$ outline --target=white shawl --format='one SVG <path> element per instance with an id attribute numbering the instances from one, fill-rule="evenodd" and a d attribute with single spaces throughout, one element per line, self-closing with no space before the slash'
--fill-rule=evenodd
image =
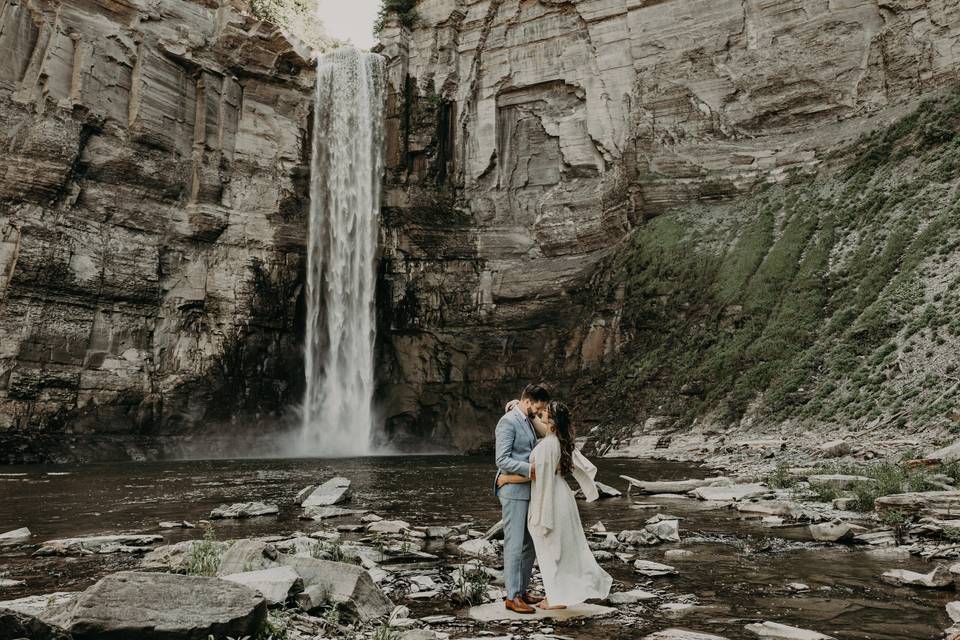
<path id="1" fill-rule="evenodd" d="M 528 528 L 535 534 L 545 538 L 554 528 L 554 514 L 555 510 L 554 499 L 557 482 L 566 482 L 557 470 L 561 451 L 559 439 L 553 435 L 548 435 L 536 447 L 531 455 L 531 463 L 537 475 L 531 486 L 531 496 L 528 513 Z M 573 476 L 582 489 L 587 501 L 594 501 L 600 496 L 594 480 L 597 469 L 579 450 L 575 449 L 572 455 Z"/>

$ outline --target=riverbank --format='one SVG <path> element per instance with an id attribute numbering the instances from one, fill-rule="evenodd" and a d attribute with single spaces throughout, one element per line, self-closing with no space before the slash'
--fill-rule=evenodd
<path id="1" fill-rule="evenodd" d="M 900 527 L 907 538 L 899 541 L 875 516 L 802 500 L 807 479 L 798 479 L 790 489 L 724 479 L 703 466 L 648 460 L 599 460 L 600 480 L 624 493 L 579 507 L 600 564 L 615 578 L 612 599 L 594 604 L 598 616 L 568 620 L 502 620 L 499 542 L 487 533 L 500 514 L 488 486 L 491 470 L 487 458 L 422 457 L 347 461 L 219 461 L 82 467 L 9 467 L 3 480 L 0 520 L 32 529 L 32 535 L 0 550 L 0 601 L 31 598 L 33 614 L 77 628 L 65 599 L 119 598 L 117 581 L 137 583 L 136 593 L 176 593 L 176 582 L 198 572 L 217 587 L 228 576 L 268 570 L 292 580 L 275 604 L 252 605 L 266 610 L 275 638 L 474 638 L 493 634 L 495 637 L 654 638 L 697 637 L 663 635 L 664 630 L 682 628 L 729 639 L 778 636 L 770 621 L 841 638 L 939 638 L 952 623 L 946 608 L 953 598 L 949 550 L 943 557 L 932 557 L 951 544 L 936 528 Z M 357 597 L 351 592 L 331 599 L 330 576 L 359 575 L 380 606 L 366 620 L 354 612 Z M 351 482 L 339 504 L 300 507 L 306 484 L 315 485 L 338 476 Z M 260 502 L 277 507 L 261 517 L 213 519 L 210 516 L 222 504 Z M 698 482 L 700 497 L 657 485 L 658 494 L 635 487 L 628 497 L 626 476 L 639 482 Z M 936 565 L 944 566 L 931 579 L 940 589 L 885 582 L 888 571 L 909 580 L 913 572 L 929 576 Z M 135 533 L 133 538 L 91 540 L 91 536 Z M 121 571 L 147 572 L 150 577 L 117 575 Z M 311 569 L 313 562 L 342 562 Z M 320 603 L 304 599 L 311 589 Z"/>

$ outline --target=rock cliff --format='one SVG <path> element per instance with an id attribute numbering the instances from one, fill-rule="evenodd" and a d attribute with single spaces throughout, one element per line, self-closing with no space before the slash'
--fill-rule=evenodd
<path id="1" fill-rule="evenodd" d="M 0 134 L 4 151 L 0 171 L 0 461 L 163 455 L 162 435 L 176 434 L 180 446 L 196 435 L 233 437 L 247 420 L 268 421 L 299 400 L 302 384 L 302 283 L 309 172 L 309 134 L 313 76 L 306 50 L 273 26 L 254 19 L 240 3 L 209 1 L 4 0 L 0 6 Z"/>
<path id="2" fill-rule="evenodd" d="M 948 266 L 908 283 L 898 275 L 906 264 L 921 274 L 940 249 L 910 251 L 929 224 L 954 206 L 947 135 L 928 145 L 912 128 L 958 129 L 949 104 L 928 101 L 921 114 L 909 116 L 922 98 L 939 95 L 957 81 L 960 70 L 960 2 L 952 0 L 421 0 L 414 20 L 388 19 L 380 39 L 389 62 L 388 169 L 381 261 L 381 367 L 388 431 L 398 440 L 411 435 L 464 450 L 488 445 L 499 408 L 528 380 L 545 379 L 577 402 L 581 424 L 648 425 L 633 435 L 667 436 L 699 424 L 712 428 L 801 419 L 882 424 L 909 416 L 895 401 L 929 373 L 938 377 L 926 402 L 951 391 L 950 373 L 943 361 L 925 370 L 905 352 L 912 311 L 892 322 L 888 302 L 912 287 L 923 292 L 913 310 L 943 291 Z M 925 181 L 907 195 L 924 201 L 880 204 L 915 178 Z M 877 397 L 863 398 L 850 374 L 875 381 Z M 864 322 L 885 328 L 865 343 L 855 327 Z M 929 340 L 941 354 L 956 341 L 942 332 Z M 906 117 L 898 132 L 860 136 Z M 955 224 L 941 219 L 942 239 L 954 236 Z M 825 283 L 821 294 L 804 297 L 808 283 Z M 943 193 L 930 194 L 925 184 L 947 180 Z M 819 309 L 802 323 L 789 314 Z M 941 172 L 939 179 L 925 171 L 933 160 Z M 876 365 L 864 363 L 886 348 Z"/>

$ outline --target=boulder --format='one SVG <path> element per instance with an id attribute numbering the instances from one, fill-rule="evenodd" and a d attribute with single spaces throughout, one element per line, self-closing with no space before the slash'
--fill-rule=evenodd
<path id="1" fill-rule="evenodd" d="M 940 589 L 950 587 L 954 584 L 955 578 L 953 574 L 944 566 L 937 566 L 929 574 L 922 574 L 908 570 L 898 569 L 888 571 L 881 575 L 881 580 L 887 583 L 897 586 L 911 586 Z"/>
<path id="2" fill-rule="evenodd" d="M 659 541 L 675 543 L 680 541 L 679 530 L 679 521 L 676 519 L 656 519 L 660 516 L 656 516 L 645 526 L 645 530 L 655 536 Z"/>
<path id="3" fill-rule="evenodd" d="M 692 490 L 689 494 L 701 500 L 722 501 L 739 501 L 762 496 L 769 494 L 771 491 L 766 485 L 758 483 L 752 483 L 748 484 L 737 484 L 726 486 L 707 486 Z"/>
<path id="4" fill-rule="evenodd" d="M 221 559 L 218 575 L 223 576 L 266 569 L 276 566 L 280 554 L 272 544 L 257 540 L 242 539 L 235 542 L 225 551 Z"/>
<path id="5" fill-rule="evenodd" d="M 720 480 L 720 478 L 696 479 L 673 481 L 642 481 L 622 474 L 620 478 L 626 480 L 629 484 L 628 495 L 635 489 L 647 494 L 685 494 L 695 489 L 708 486 Z"/>
<path id="6" fill-rule="evenodd" d="M 919 513 L 939 517 L 954 517 L 960 510 L 960 491 L 936 491 L 896 494 L 880 497 L 875 500 L 875 509 L 880 512 L 897 510 L 906 513 Z"/>
<path id="7" fill-rule="evenodd" d="M 246 586 L 260 593 L 269 605 L 284 604 L 290 596 L 303 591 L 304 587 L 303 580 L 295 570 L 286 566 L 279 566 L 261 570 L 241 572 L 223 576 L 223 580 Z"/>
<path id="8" fill-rule="evenodd" d="M 825 458 L 832 458 L 841 457 L 850 453 L 852 449 L 851 444 L 843 440 L 835 440 L 819 445 L 817 448 L 821 456 Z"/>
<path id="9" fill-rule="evenodd" d="M 807 481 L 812 485 L 825 485 L 840 490 L 847 489 L 856 484 L 862 482 L 875 482 L 872 478 L 866 476 L 843 474 L 816 474 L 807 476 Z"/>
<path id="10" fill-rule="evenodd" d="M 61 607 L 74 600 L 80 595 L 80 592 L 56 592 L 45 594 L 25 597 L 13 600 L 4 601 L 0 601 L 0 609 L 7 609 L 37 617 L 45 617 L 45 612 L 50 609 L 57 607 Z"/>
<path id="11" fill-rule="evenodd" d="M 675 628 L 660 631 L 644 636 L 641 640 L 728 640 L 720 636 L 699 632 Z"/>
<path id="12" fill-rule="evenodd" d="M 635 589 L 630 591 L 620 592 L 610 594 L 607 599 L 608 603 L 615 605 L 621 605 L 634 604 L 638 602 L 653 600 L 659 597 L 654 593 L 640 589 Z"/>
<path id="13" fill-rule="evenodd" d="M 71 640 L 71 635 L 63 629 L 57 626 L 49 624 L 32 615 L 8 609 L 0 608 L 0 640 Z"/>
<path id="14" fill-rule="evenodd" d="M 335 477 L 330 480 L 320 485 L 310 493 L 306 498 L 302 499 L 301 505 L 305 508 L 309 507 L 326 506 L 331 506 L 349 501 L 351 496 L 350 487 L 351 483 L 349 479 L 342 477 Z"/>
<path id="15" fill-rule="evenodd" d="M 677 574 L 676 569 L 672 566 L 645 560 L 636 560 L 634 563 L 635 570 L 643 575 L 653 577 Z"/>
<path id="16" fill-rule="evenodd" d="M 622 531 L 617 535 L 616 539 L 623 543 L 633 545 L 642 545 L 647 546 L 656 544 L 660 541 L 656 534 L 646 529 L 639 530 L 628 530 Z"/>
<path id="17" fill-rule="evenodd" d="M 275 515 L 279 514 L 279 508 L 273 504 L 267 504 L 260 502 L 249 502 L 245 503 L 236 503 L 229 505 L 222 505 L 210 512 L 210 519 L 219 519 L 242 518 Z"/>
<path id="18" fill-rule="evenodd" d="M 746 630 L 764 639 L 775 640 L 837 640 L 833 637 L 817 632 L 789 626 L 774 622 L 766 621 L 767 622 L 750 624 L 745 626 Z"/>
<path id="19" fill-rule="evenodd" d="M 944 463 L 951 463 L 960 460 L 960 441 L 957 442 L 932 452 L 926 456 L 926 459 L 938 461 Z"/>
<path id="20" fill-rule="evenodd" d="M 259 632 L 266 618 L 267 608 L 264 598 L 247 587 L 216 578 L 158 573 L 120 572 L 105 577 L 81 594 L 77 599 L 51 614 L 47 620 L 64 628 L 77 640 L 101 640 L 105 638 L 135 638 L 139 640 L 206 640 L 210 635 L 237 637 L 252 636 Z"/>
<path id="21" fill-rule="evenodd" d="M 393 604 L 375 584 L 365 569 L 355 565 L 315 559 L 291 556 L 280 554 L 279 564 L 294 569 L 303 580 L 304 592 L 311 600 L 311 609 L 329 602 L 344 605 L 363 621 L 369 621 L 389 615 L 394 608 Z"/>
<path id="22" fill-rule="evenodd" d="M 296 495 L 293 502 L 297 505 L 302 506 L 303 501 L 315 490 L 316 486 L 314 485 L 308 485 L 299 491 Z"/>
<path id="23" fill-rule="evenodd" d="M 599 482 L 594 482 L 599 494 L 599 499 L 613 498 L 622 496 L 622 492 L 612 486 Z"/>
<path id="24" fill-rule="evenodd" d="M 368 533 L 391 534 L 399 534 L 410 529 L 410 526 L 408 522 L 397 520 L 382 520 L 368 524 L 367 529 Z"/>
<path id="25" fill-rule="evenodd" d="M 960 601 L 954 601 L 946 604 L 946 611 L 951 620 L 955 623 L 960 622 Z"/>
<path id="26" fill-rule="evenodd" d="M 814 524 L 809 525 L 808 529 L 813 540 L 823 542 L 848 542 L 853 540 L 855 536 L 868 532 L 865 528 L 838 520 L 835 520 L 831 522 Z"/>
<path id="27" fill-rule="evenodd" d="M 458 550 L 465 555 L 476 557 L 495 557 L 499 554 L 497 548 L 493 543 L 485 539 L 481 538 L 477 539 L 468 540 L 458 546 Z"/>
<path id="28" fill-rule="evenodd" d="M 18 544 L 29 541 L 32 535 L 29 529 L 25 527 L 0 534 L 0 546 Z"/>
<path id="29" fill-rule="evenodd" d="M 438 526 L 429 526 L 418 528 L 418 530 L 422 532 L 427 539 L 445 539 L 449 537 L 453 534 L 454 530 L 450 527 Z"/>
<path id="30" fill-rule="evenodd" d="M 149 551 L 148 547 L 163 541 L 163 537 L 159 535 L 127 534 L 119 534 L 117 535 L 95 536 L 49 540 L 43 543 L 39 549 L 34 552 L 33 556 L 73 556 L 121 552 L 134 553 L 145 553 Z"/>
<path id="31" fill-rule="evenodd" d="M 157 547 L 146 554 L 141 561 L 140 568 L 145 569 L 158 569 L 176 573 L 184 571 L 186 566 L 190 561 L 194 550 L 197 545 L 204 543 L 212 545 L 218 552 L 223 553 L 230 547 L 231 543 L 220 541 L 187 540 L 176 544 Z"/>

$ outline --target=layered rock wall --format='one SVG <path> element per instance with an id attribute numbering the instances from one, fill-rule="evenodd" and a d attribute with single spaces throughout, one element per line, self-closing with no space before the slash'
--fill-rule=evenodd
<path id="1" fill-rule="evenodd" d="M 302 376 L 301 295 L 307 210 L 312 73 L 308 53 L 279 30 L 250 16 L 240 4 L 213 1 L 3 0 L 0 11 L 0 211 L 0 461 L 94 456 L 143 455 L 136 443 L 162 434 L 231 436 L 255 420 L 269 420 L 298 400 Z"/>
<path id="2" fill-rule="evenodd" d="M 960 67 L 960 2 L 950 0 L 422 0 L 413 30 L 389 20 L 380 38 L 390 74 L 388 163 L 381 277 L 383 401 L 391 433 L 411 434 L 465 450 L 488 444 L 499 408 L 527 381 L 545 378 L 563 392 L 589 383 L 601 368 L 616 367 L 625 339 L 620 326 L 624 287 L 616 287 L 599 307 L 591 291 L 605 276 L 596 270 L 626 236 L 642 232 L 649 219 L 688 204 L 735 200 L 766 184 L 786 183 L 816 173 L 832 149 L 903 113 L 920 98 L 956 81 Z"/>

